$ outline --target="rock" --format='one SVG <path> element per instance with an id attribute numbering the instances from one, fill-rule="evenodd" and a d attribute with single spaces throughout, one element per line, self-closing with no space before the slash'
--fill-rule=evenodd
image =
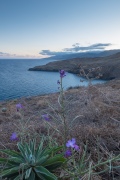
<path id="1" fill-rule="evenodd" d="M 0 110 L 5 113 L 6 111 L 7 113 L 7 108 L 5 107 L 4 107 Z"/>

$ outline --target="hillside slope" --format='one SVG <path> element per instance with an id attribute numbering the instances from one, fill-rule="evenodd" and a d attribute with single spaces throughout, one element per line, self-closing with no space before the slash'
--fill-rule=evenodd
<path id="1" fill-rule="evenodd" d="M 101 79 L 107 80 L 116 79 L 120 79 L 120 53 L 116 53 L 116 54 L 105 57 L 89 58 L 77 58 L 61 61 L 59 61 L 51 62 L 45 65 L 39 66 L 34 67 L 29 69 L 31 71 L 60 71 L 58 70 L 63 69 L 68 72 L 76 74 L 79 74 L 80 70 L 80 64 L 84 69 L 86 73 L 87 73 L 90 68 L 102 67 L 101 68 L 101 72 L 100 72 L 102 75 Z M 96 76 L 96 73 L 94 73 L 93 76 Z"/>

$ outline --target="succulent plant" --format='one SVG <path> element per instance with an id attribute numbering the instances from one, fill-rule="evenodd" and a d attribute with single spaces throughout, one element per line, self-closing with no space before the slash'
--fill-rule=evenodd
<path id="1" fill-rule="evenodd" d="M 4 150 L 0 150 L 1 152 L 6 154 L 10 156 L 7 158 L 0 158 L 0 177 L 2 178 L 6 178 L 12 180 L 18 180 L 22 179 L 22 180 L 26 179 L 31 180 L 55 180 L 58 178 L 51 172 L 55 169 L 59 167 L 66 161 L 62 154 L 57 154 L 61 149 L 63 147 L 56 147 L 48 148 L 50 147 L 43 148 L 43 139 L 37 148 L 36 147 L 36 141 L 34 140 L 28 143 L 24 143 L 24 144 L 20 142 L 17 144 L 19 151 L 19 152 L 11 150 L 6 149 Z"/>

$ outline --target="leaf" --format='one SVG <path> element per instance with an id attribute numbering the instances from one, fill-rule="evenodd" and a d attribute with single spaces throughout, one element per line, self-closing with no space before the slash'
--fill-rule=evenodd
<path id="1" fill-rule="evenodd" d="M 24 148 L 26 157 L 29 162 L 29 158 L 31 154 L 32 156 L 32 152 L 28 144 L 26 143 L 25 142 Z"/>
<path id="2" fill-rule="evenodd" d="M 25 179 L 28 179 L 32 170 L 32 168 L 30 168 L 26 170 L 25 175 Z"/>
<path id="3" fill-rule="evenodd" d="M 10 166 L 16 166 L 20 164 L 18 163 L 17 163 L 8 159 L 4 158 L 0 158 L 0 164 L 6 164 L 7 167 L 7 165 Z"/>
<path id="4" fill-rule="evenodd" d="M 0 172 L 0 177 L 4 177 L 2 178 L 7 177 L 9 180 L 9 177 L 15 176 L 15 177 L 19 176 L 17 175 L 20 174 L 21 171 L 24 175 L 24 173 L 26 170 L 26 169 L 30 168 L 26 165 L 25 165 L 22 167 L 23 166 L 19 167 L 21 166 L 14 167 L 3 169 L 1 173 Z M 22 174 L 21 175 L 22 177 Z M 10 179 L 11 179 L 11 178 L 10 177 Z"/>
<path id="5" fill-rule="evenodd" d="M 41 165 L 43 166 L 50 170 L 53 170 L 61 166 L 66 160 L 62 155 L 57 155 L 55 156 L 50 158 L 44 163 Z"/>
<path id="6" fill-rule="evenodd" d="M 17 144 L 19 151 L 20 149 L 20 151 L 22 155 L 26 162 L 27 160 L 28 162 L 28 158 L 26 156 L 25 150 L 23 145 L 20 143 Z"/>
<path id="7" fill-rule="evenodd" d="M 63 147 L 64 146 L 60 146 L 58 147 L 54 147 L 49 150 L 48 151 L 49 155 L 51 153 L 53 153 L 53 155 L 57 152 L 61 150 Z"/>
<path id="8" fill-rule="evenodd" d="M 36 140 L 32 140 L 34 141 L 30 141 L 29 146 L 31 151 L 34 156 L 35 156 L 35 152 Z"/>
<path id="9" fill-rule="evenodd" d="M 14 168 L 10 168 L 6 170 L 3 170 L 0 174 L 1 177 L 6 177 L 13 174 L 18 173 L 19 173 L 19 171 L 20 167 L 12 167 Z"/>
<path id="10" fill-rule="evenodd" d="M 43 137 L 41 141 L 41 142 L 38 147 L 35 153 L 35 158 L 38 159 L 38 157 L 42 156 L 41 155 L 42 150 L 43 146 Z"/>
<path id="11" fill-rule="evenodd" d="M 81 158 L 79 162 L 79 169 L 80 171 L 84 170 L 86 164 L 85 163 L 85 159 L 87 151 L 87 145 L 85 145 L 85 149 Z"/>
<path id="12" fill-rule="evenodd" d="M 21 175 L 18 175 L 18 173 L 13 173 L 15 174 L 8 175 L 7 178 L 9 180 L 15 180 L 16 177 L 16 180 L 20 180 L 21 179 Z"/>
<path id="13" fill-rule="evenodd" d="M 17 156 L 17 157 L 21 154 L 17 152 L 12 150 L 6 149 L 4 150 L 0 150 L 0 152 L 2 152 L 8 155 L 13 156 Z"/>
<path id="14" fill-rule="evenodd" d="M 10 160 L 16 163 L 20 164 L 21 163 L 25 163 L 25 161 L 26 160 L 15 157 L 12 157 L 11 159 L 10 157 Z"/>
<path id="15" fill-rule="evenodd" d="M 46 156 L 41 157 L 37 159 L 36 163 L 37 167 L 39 165 L 41 165 L 46 162 L 49 156 L 50 155 L 46 155 Z"/>
<path id="16" fill-rule="evenodd" d="M 35 174 L 32 170 L 31 173 L 28 179 L 29 180 L 35 180 Z"/>
<path id="17" fill-rule="evenodd" d="M 35 170 L 36 172 L 39 177 L 44 176 L 42 177 L 46 179 L 44 180 L 57 180 L 57 178 L 54 174 L 50 173 L 47 169 L 41 166 L 37 167 L 35 167 Z"/>
<path id="18" fill-rule="evenodd" d="M 64 147 L 62 146 L 58 146 L 60 147 L 55 147 L 51 148 L 47 147 L 42 151 L 41 156 L 48 154 L 51 155 L 51 154 L 54 155 L 55 155 L 55 153 L 59 151 Z"/>
<path id="19" fill-rule="evenodd" d="M 18 176 L 14 177 L 11 177 L 15 179 L 13 180 L 18 180 L 22 179 L 23 176 L 24 178 L 24 173 L 21 175 L 20 173 Z"/>

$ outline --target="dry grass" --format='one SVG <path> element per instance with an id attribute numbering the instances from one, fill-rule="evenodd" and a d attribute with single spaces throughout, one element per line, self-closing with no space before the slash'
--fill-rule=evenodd
<path id="1" fill-rule="evenodd" d="M 111 153 L 116 155 L 120 154 L 120 80 L 109 81 L 108 83 L 87 88 L 85 87 L 81 87 L 77 89 L 73 89 L 65 91 L 66 113 L 66 118 L 69 124 L 73 118 L 78 115 L 82 115 L 77 118 L 70 133 L 68 138 L 75 137 L 77 141 L 77 144 L 82 145 L 88 141 L 88 153 L 91 153 L 91 158 L 95 163 L 98 159 L 97 150 L 100 149 L 100 154 L 105 160 Z M 51 95 L 40 96 L 21 99 L 11 101 L 1 102 L 0 105 L 0 149 L 9 148 L 16 149 L 16 142 L 11 142 L 10 139 L 12 132 L 20 132 L 21 130 L 20 121 L 21 117 L 21 113 L 16 111 L 15 105 L 20 102 L 24 107 L 23 111 L 24 115 L 24 124 L 29 118 L 29 122 L 25 129 L 25 135 L 28 139 L 34 136 L 43 134 L 47 135 L 47 128 L 46 128 L 41 115 L 46 112 L 57 118 L 59 122 L 55 123 L 51 118 L 51 124 L 55 127 L 61 128 L 59 121 L 59 113 L 60 109 L 58 103 L 58 94 L 49 94 Z M 112 180 L 113 176 L 108 176 L 108 174 L 102 174 L 104 175 L 98 178 Z M 115 178 L 118 179 L 120 178 L 120 170 L 114 172 Z M 59 144 L 61 144 L 61 137 L 56 134 L 55 136 Z M 53 111 L 48 105 L 48 101 L 54 109 Z M 7 108 L 7 112 L 2 112 L 2 108 Z M 50 133 L 54 132 L 51 128 Z"/>

